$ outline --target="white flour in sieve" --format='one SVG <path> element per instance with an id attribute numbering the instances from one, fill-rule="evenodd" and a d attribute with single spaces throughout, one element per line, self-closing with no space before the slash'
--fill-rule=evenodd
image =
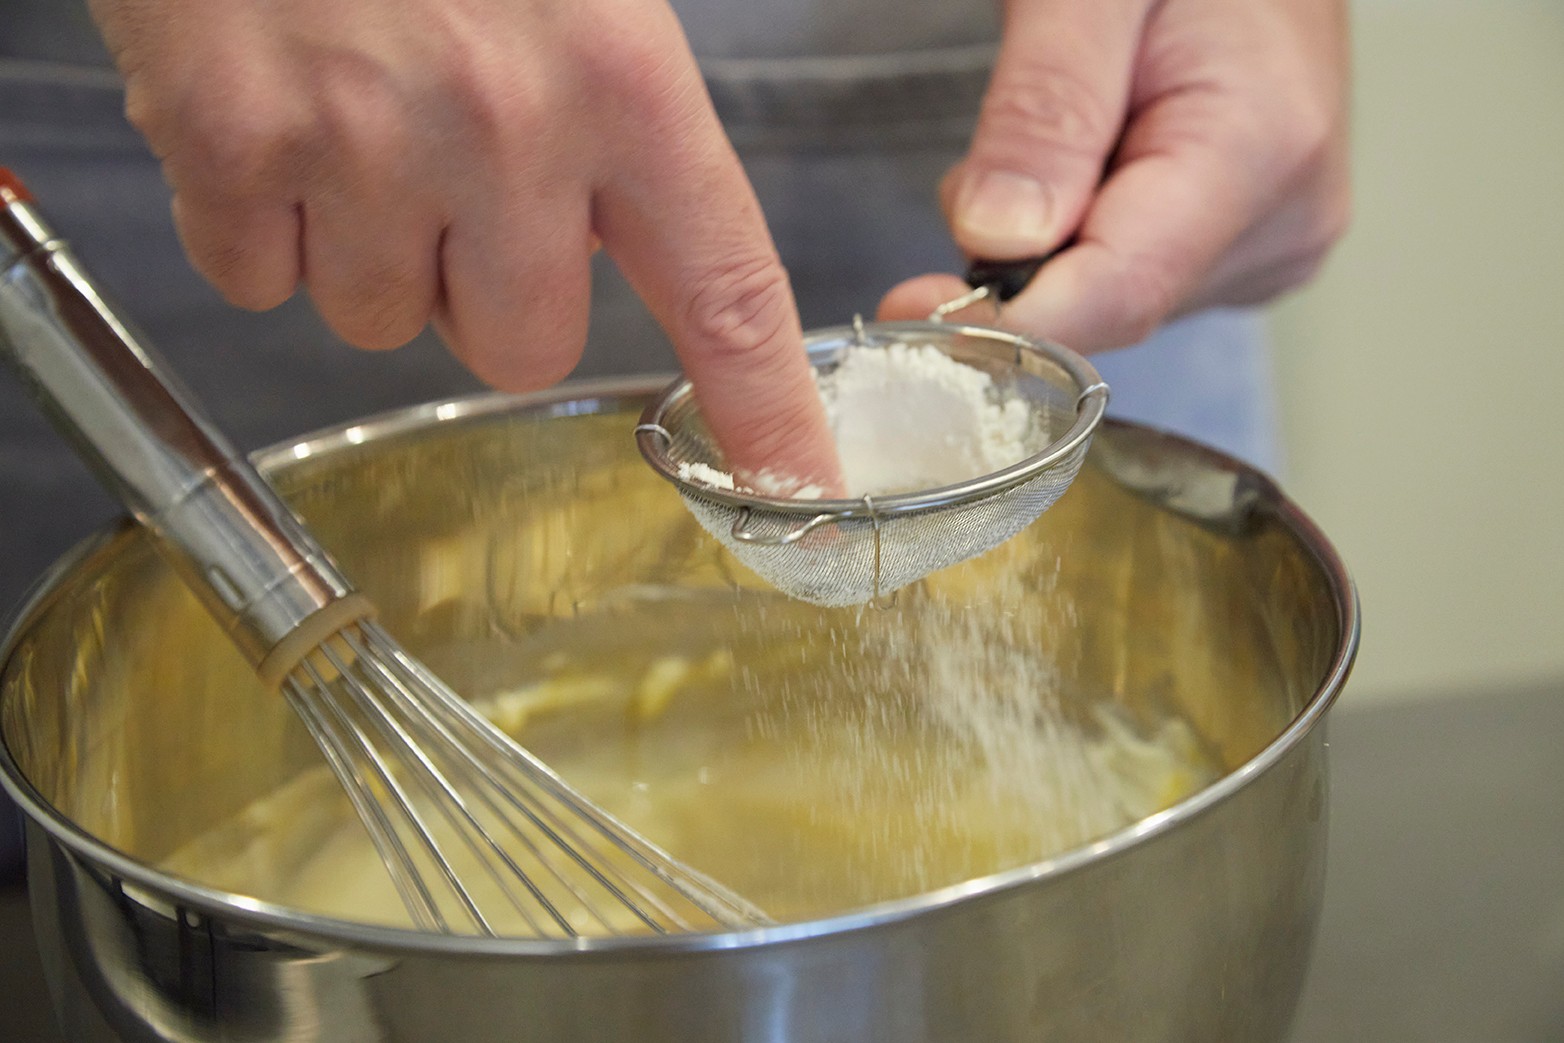
<path id="1" fill-rule="evenodd" d="M 932 345 L 897 345 L 882 348 L 847 351 L 836 368 L 820 377 L 818 383 L 841 458 L 845 482 L 851 496 L 880 495 L 923 490 L 957 483 L 1009 467 L 1031 454 L 1029 439 L 1034 429 L 1032 409 L 1018 395 L 1001 393 L 988 374 L 956 361 Z"/>
<path id="2" fill-rule="evenodd" d="M 836 443 L 849 497 L 919 491 L 953 484 L 1010 467 L 1036 452 L 1037 426 L 1031 407 L 1019 396 L 995 385 L 989 374 L 954 360 L 934 346 L 898 344 L 882 348 L 848 349 L 834 369 L 817 375 L 817 384 Z M 740 488 L 733 475 L 707 464 L 683 462 L 678 468 L 680 479 L 727 490 Z M 821 496 L 819 488 L 790 489 L 788 482 L 764 474 L 743 490 L 808 499 Z"/>

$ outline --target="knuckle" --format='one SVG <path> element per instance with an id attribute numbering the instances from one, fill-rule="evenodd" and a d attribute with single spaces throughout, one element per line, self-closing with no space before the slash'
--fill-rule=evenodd
<path id="1" fill-rule="evenodd" d="M 585 316 L 565 307 L 544 315 L 535 310 L 525 315 L 498 314 L 487 316 L 448 315 L 441 325 L 442 336 L 456 357 L 484 384 L 508 392 L 522 393 L 550 387 L 568 376 L 580 360 L 586 342 Z"/>
<path id="2" fill-rule="evenodd" d="M 208 258 L 203 274 L 233 306 L 256 312 L 267 311 L 282 304 L 291 296 L 295 287 L 293 275 L 269 270 L 267 265 L 241 244 L 229 244 L 218 248 Z"/>
<path id="3" fill-rule="evenodd" d="M 512 149 L 524 155 L 536 155 L 550 136 L 553 122 L 557 117 L 541 85 L 524 72 L 507 71 L 480 80 L 467 74 L 454 97 L 461 127 L 480 149 Z"/>
<path id="4" fill-rule="evenodd" d="M 337 53 L 320 57 L 311 68 L 311 90 L 322 134 L 327 140 L 340 145 L 362 140 L 381 141 L 398 120 L 398 103 L 396 91 L 387 74 L 371 61 L 351 53 Z"/>
<path id="5" fill-rule="evenodd" d="M 265 304 L 253 304 L 262 296 L 248 275 L 250 267 L 249 256 L 242 243 L 229 239 L 204 244 L 192 252 L 192 260 L 205 278 L 220 290 L 229 303 L 252 310 L 264 310 Z"/>
<path id="6" fill-rule="evenodd" d="M 592 79 L 620 99 L 632 115 L 657 125 L 682 120 L 699 107 L 701 81 L 693 72 L 682 48 L 670 46 L 660 33 L 633 34 L 621 33 L 615 35 L 606 45 L 590 49 L 587 68 Z"/>
<path id="7" fill-rule="evenodd" d="M 685 306 L 685 328 L 711 357 L 729 357 L 759 364 L 767 362 L 766 354 L 784 346 L 781 337 L 793 321 L 792 296 L 786 272 L 775 254 L 727 260 L 717 263 L 692 281 L 697 288 Z"/>
<path id="8" fill-rule="evenodd" d="M 1117 117 L 1096 87 L 1078 74 L 1044 60 L 1021 58 L 986 97 L 982 113 L 983 124 L 995 141 L 1014 142 L 1031 149 L 1042 148 L 1076 154 L 1089 153 L 1095 156 L 1117 134 Z"/>
<path id="9" fill-rule="evenodd" d="M 375 289 L 349 290 L 345 299 L 337 305 L 332 318 L 333 329 L 346 341 L 356 347 L 368 350 L 387 350 L 400 347 L 417 335 L 427 317 L 410 301 L 387 295 Z"/>
<path id="10" fill-rule="evenodd" d="M 427 321 L 432 307 L 432 288 L 424 284 L 419 266 L 414 263 L 386 260 L 371 264 L 358 272 L 351 280 L 328 290 L 333 326 L 337 333 L 354 346 L 370 350 L 384 350 L 399 347 L 417 335 Z"/>
<path id="11" fill-rule="evenodd" d="M 196 182 L 208 185 L 229 196 L 261 196 L 277 191 L 291 172 L 311 134 L 279 108 L 262 106 L 232 110 L 197 104 L 186 114 L 183 148 L 175 146 L 168 159 Z"/>
<path id="12" fill-rule="evenodd" d="M 156 151 L 160 151 L 159 143 L 166 137 L 168 124 L 165 118 L 166 107 L 160 104 L 143 76 L 130 76 L 125 79 L 124 114 L 127 122 L 145 137 Z"/>
<path id="13" fill-rule="evenodd" d="M 1293 180 L 1315 177 L 1341 164 L 1347 150 L 1345 109 L 1343 100 L 1334 92 L 1320 89 L 1302 74 L 1289 80 L 1290 87 L 1276 92 L 1267 104 L 1260 107 L 1250 131 L 1255 149 L 1273 155 L 1284 177 Z"/>
<path id="14" fill-rule="evenodd" d="M 1300 237 L 1299 258 L 1302 273 L 1294 288 L 1311 279 L 1318 271 L 1329 254 L 1345 235 L 1351 221 L 1352 205 L 1350 191 L 1343 185 L 1328 193 L 1324 202 L 1314 207 L 1308 226 Z"/>
<path id="15" fill-rule="evenodd" d="M 214 52 L 193 66 L 162 69 L 148 67 L 125 80 L 125 117 L 147 140 L 154 153 L 162 159 L 176 188 L 201 188 L 204 196 L 232 198 L 276 192 L 318 133 L 318 113 L 291 84 L 281 87 L 273 71 L 244 57 Z"/>
<path id="16" fill-rule="evenodd" d="M 1301 288 L 1316 276 L 1333 250 L 1346 234 L 1352 219 L 1352 196 L 1345 168 L 1333 166 L 1324 173 L 1313 172 L 1304 189 L 1292 193 L 1291 198 L 1283 201 L 1275 219 L 1260 229 L 1267 237 L 1273 259 L 1267 284 L 1272 287 L 1261 299 L 1266 299 Z"/>
<path id="17" fill-rule="evenodd" d="M 267 310 L 285 301 L 293 289 L 291 282 L 280 274 L 266 275 L 267 267 L 257 255 L 252 244 L 208 215 L 192 218 L 177 195 L 174 201 L 175 224 L 191 265 L 233 306 L 254 311 Z"/>
<path id="18" fill-rule="evenodd" d="M 1168 263 L 1146 255 L 1131 257 L 1124 267 L 1118 283 L 1120 342 L 1125 345 L 1138 343 L 1150 336 L 1174 313 L 1181 301 L 1180 284 Z"/>
<path id="19" fill-rule="evenodd" d="M 1339 138 L 1339 125 L 1334 111 L 1317 104 L 1305 104 L 1294 107 L 1291 115 L 1283 124 L 1287 136 L 1284 147 L 1287 153 L 1295 157 L 1299 165 L 1309 168 L 1322 167 L 1330 161 L 1335 152 Z"/>
<path id="20" fill-rule="evenodd" d="M 482 149 L 508 142 L 518 142 L 533 149 L 546 131 L 550 120 L 557 118 L 544 69 L 528 63 L 519 63 L 488 41 L 462 38 L 452 42 L 435 73 L 436 83 L 431 94 L 437 112 L 453 132 Z"/>

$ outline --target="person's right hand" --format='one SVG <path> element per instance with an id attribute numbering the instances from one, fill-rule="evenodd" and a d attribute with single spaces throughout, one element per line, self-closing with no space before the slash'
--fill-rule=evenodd
<path id="1" fill-rule="evenodd" d="M 410 340 L 431 320 L 458 357 L 486 382 L 511 391 L 545 387 L 566 376 L 580 358 L 588 325 L 590 257 L 599 241 L 669 333 L 716 438 L 738 474 L 780 473 L 833 487 L 840 484 L 835 454 L 805 355 L 793 296 L 755 198 L 711 107 L 676 18 L 662 0 L 91 0 L 92 9 L 126 82 L 128 116 L 160 159 L 172 189 L 175 221 L 191 261 L 234 305 L 273 308 L 303 283 L 331 329 L 359 348 L 390 348 Z"/>

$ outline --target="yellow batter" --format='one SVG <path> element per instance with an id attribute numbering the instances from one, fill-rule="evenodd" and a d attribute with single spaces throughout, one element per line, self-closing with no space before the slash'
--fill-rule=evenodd
<path id="1" fill-rule="evenodd" d="M 537 679 L 478 701 L 482 709 L 593 800 L 683 861 L 731 887 L 780 920 L 809 918 L 952 884 L 1050 856 L 1115 831 L 1183 798 L 1218 774 L 1194 732 L 1180 719 L 1132 720 L 1110 701 L 1065 697 L 1045 652 L 959 614 L 925 613 L 913 627 L 876 630 L 872 614 L 849 628 L 819 630 L 811 614 L 792 632 L 784 614 L 721 648 L 702 648 L 699 639 L 619 642 L 577 636 L 540 656 Z M 402 906 L 336 785 L 322 768 L 256 804 L 233 823 L 196 839 L 167 860 L 164 868 L 231 891 L 351 920 L 406 924 Z M 625 620 L 626 632 L 656 625 L 650 616 Z M 528 933 L 521 922 L 500 922 L 501 930 Z"/>

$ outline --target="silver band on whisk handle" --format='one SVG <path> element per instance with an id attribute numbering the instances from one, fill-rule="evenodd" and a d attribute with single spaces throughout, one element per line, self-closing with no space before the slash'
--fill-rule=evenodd
<path id="1" fill-rule="evenodd" d="M 275 686 L 309 650 L 342 627 L 371 613 L 371 608 L 289 510 L 169 376 L 161 359 L 114 315 L 63 242 L 52 233 L 18 180 L 0 167 L 0 351 L 51 418 L 143 525 L 155 532 L 161 549 L 183 574 L 268 685 Z"/>

